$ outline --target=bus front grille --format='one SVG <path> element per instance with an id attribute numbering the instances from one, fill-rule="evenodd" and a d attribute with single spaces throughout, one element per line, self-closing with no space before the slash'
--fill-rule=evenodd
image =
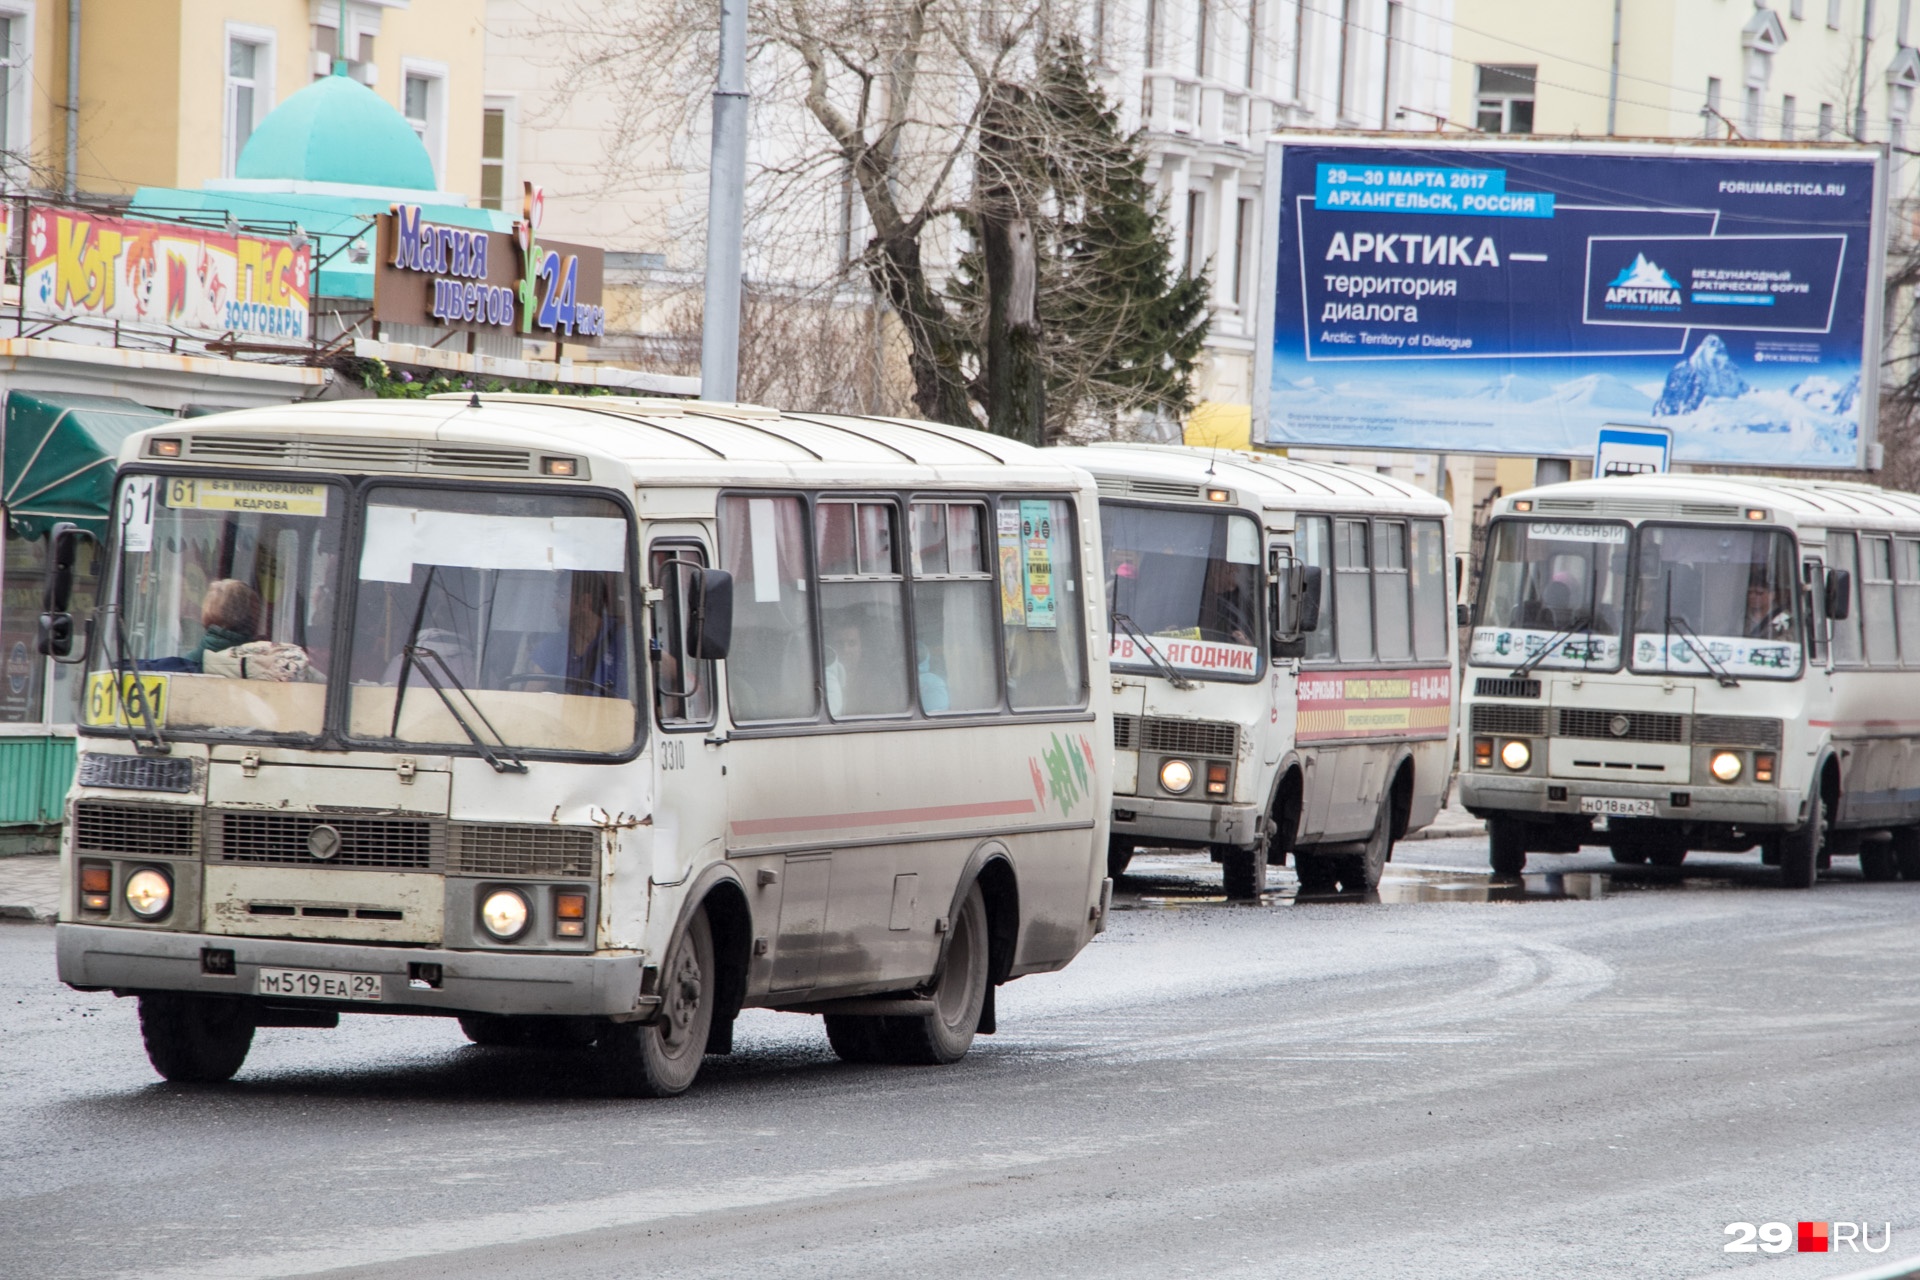
<path id="1" fill-rule="evenodd" d="M 1471 732 L 1478 734 L 1535 737 L 1546 736 L 1546 712 L 1544 708 L 1498 704 L 1474 704 L 1471 718 Z"/>
<path id="2" fill-rule="evenodd" d="M 1527 698 L 1536 699 L 1540 697 L 1542 685 L 1539 679 L 1525 678 L 1486 677 L 1476 678 L 1475 693 L 1476 697 Z"/>
<path id="3" fill-rule="evenodd" d="M 1570 738 L 1668 744 L 1683 744 L 1687 742 L 1687 716 L 1673 713 L 1576 708 L 1559 708 L 1557 735 Z"/>
<path id="4" fill-rule="evenodd" d="M 1715 715 L 1700 715 L 1693 718 L 1692 741 L 1701 745 L 1758 748 L 1779 748 L 1782 742 L 1783 724 L 1779 719 Z"/>
<path id="5" fill-rule="evenodd" d="M 193 760 L 183 757 L 152 757 L 115 755 L 88 752 L 80 755 L 77 779 L 80 786 L 108 789 L 135 790 L 187 794 L 194 790 Z"/>
<path id="6" fill-rule="evenodd" d="M 591 877 L 594 873 L 595 831 L 585 828 L 548 826 L 476 825 L 453 826 L 451 840 L 451 869 L 460 874 L 488 876 L 546 876 Z"/>
<path id="7" fill-rule="evenodd" d="M 211 859 L 220 863 L 420 871 L 442 871 L 444 864 L 444 833 L 437 823 L 418 819 L 352 818 L 328 815 L 237 812 L 220 812 Z M 331 827 L 338 838 L 314 838 L 317 828 Z M 317 855 L 316 850 L 332 850 L 325 858 Z"/>
<path id="8" fill-rule="evenodd" d="M 199 852 L 199 811 L 197 807 L 123 804 L 85 800 L 74 804 L 74 849 L 81 854 L 108 854 L 137 857 L 196 857 Z"/>
<path id="9" fill-rule="evenodd" d="M 1115 716 L 1115 748 L 1123 750 L 1136 750 L 1231 759 L 1237 755 L 1238 727 L 1232 724 L 1122 715 Z"/>

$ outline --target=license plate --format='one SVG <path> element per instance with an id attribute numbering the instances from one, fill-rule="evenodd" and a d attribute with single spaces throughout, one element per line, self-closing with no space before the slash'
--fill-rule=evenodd
<path id="1" fill-rule="evenodd" d="M 1650 799 L 1636 799 L 1605 797 L 1585 796 L 1580 799 L 1580 809 L 1581 813 L 1615 816 L 1652 817 L 1656 814 L 1655 802 Z"/>
<path id="2" fill-rule="evenodd" d="M 257 971 L 254 990 L 255 995 L 377 1002 L 383 999 L 382 975 L 327 971 L 263 967 Z"/>

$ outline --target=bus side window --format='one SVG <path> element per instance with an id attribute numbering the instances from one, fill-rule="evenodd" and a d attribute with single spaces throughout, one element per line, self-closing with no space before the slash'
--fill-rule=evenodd
<path id="1" fill-rule="evenodd" d="M 1807 657 L 1809 664 L 1824 664 L 1828 656 L 1827 620 L 1824 595 L 1825 569 L 1820 560 L 1809 557 L 1802 561 L 1801 568 L 1804 608 L 1807 620 Z"/>
<path id="2" fill-rule="evenodd" d="M 1334 521 L 1336 632 L 1338 656 L 1341 662 L 1365 661 L 1374 657 L 1371 575 L 1369 571 L 1368 521 L 1361 519 Z"/>
<path id="3" fill-rule="evenodd" d="M 1850 610 L 1846 619 L 1832 622 L 1832 656 L 1835 666 L 1857 666 L 1862 664 L 1862 609 L 1857 606 Z M 1837 532 L 1829 534 L 1829 568 L 1845 571 L 1852 576 L 1855 583 L 1859 583 L 1854 534 Z"/>
<path id="4" fill-rule="evenodd" d="M 653 608 L 651 654 L 654 667 L 657 717 L 662 726 L 704 726 L 713 723 L 713 695 L 714 665 L 711 659 L 691 662 L 686 655 L 687 599 L 693 575 L 685 569 L 674 570 L 671 566 L 677 562 L 706 567 L 705 551 L 694 543 L 657 543 L 650 549 L 649 582 L 665 594 Z"/>
<path id="5" fill-rule="evenodd" d="M 1902 660 L 1907 666 L 1920 666 L 1920 541 L 1902 538 L 1894 541 L 1895 557 L 1898 635 Z"/>
<path id="6" fill-rule="evenodd" d="M 1397 521 L 1376 521 L 1373 526 L 1373 575 L 1377 652 L 1382 660 L 1404 660 L 1412 656 L 1410 636 L 1410 588 L 1408 568 L 1407 525 Z"/>
<path id="7" fill-rule="evenodd" d="M 905 714 L 909 709 L 901 547 L 898 535 L 898 507 L 891 501 L 820 501 L 815 511 L 816 554 L 824 643 L 823 687 L 830 716 L 836 718 Z"/>
<path id="8" fill-rule="evenodd" d="M 1867 664 L 1876 667 L 1899 667 L 1899 661 L 1894 612 L 1894 592 L 1891 542 L 1888 537 L 1862 537 L 1861 542 L 1861 560 L 1859 580 L 1860 622 Z"/>
<path id="9" fill-rule="evenodd" d="M 1321 569 L 1318 622 L 1315 628 L 1306 634 L 1303 658 L 1307 660 L 1331 660 L 1334 656 L 1333 564 L 1331 551 L 1330 522 L 1326 517 L 1299 517 L 1296 528 L 1296 549 L 1301 564 Z"/>
<path id="10" fill-rule="evenodd" d="M 916 639 L 915 678 L 922 709 L 926 714 L 997 710 L 1001 704 L 993 632 L 993 583 L 985 539 L 986 507 L 972 503 L 920 502 L 911 507 L 914 631 Z"/>
<path id="11" fill-rule="evenodd" d="M 811 596 L 807 591 L 806 512 L 797 496 L 723 496 L 720 505 L 721 561 L 734 578 L 734 623 L 728 662 L 729 705 L 734 722 L 811 719 L 819 712 Z"/>
<path id="12" fill-rule="evenodd" d="M 1009 704 L 1015 711 L 1083 706 L 1087 692 L 1083 592 L 1079 589 L 1078 524 L 1073 503 L 1055 498 L 1007 497 L 1000 500 L 997 511 L 997 539 L 1003 632 Z"/>
<path id="13" fill-rule="evenodd" d="M 1413 656 L 1418 659 L 1445 659 L 1447 652 L 1447 631 L 1452 625 L 1452 612 L 1448 604 L 1445 544 L 1439 521 L 1417 520 L 1411 523 L 1412 546 L 1409 560 L 1412 594 L 1412 624 Z"/>

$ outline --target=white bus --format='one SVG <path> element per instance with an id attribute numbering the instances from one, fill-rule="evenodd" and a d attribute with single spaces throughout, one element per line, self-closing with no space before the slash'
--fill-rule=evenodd
<path id="1" fill-rule="evenodd" d="M 1920 792 L 1912 776 L 1920 738 L 1920 498 L 1853 483 L 1682 475 L 1618 477 L 1534 489 L 1497 500 L 1491 521 L 1469 646 L 1462 793 L 1467 808 L 1488 820 L 1492 868 L 1503 875 L 1521 872 L 1528 854 L 1607 844 L 1619 863 L 1679 866 L 1690 851 L 1759 851 L 1789 887 L 1809 887 L 1833 855 L 1856 855 L 1867 879 L 1920 878 Z"/>
<path id="2" fill-rule="evenodd" d="M 176 1081 L 230 1078 L 260 1027 L 335 1025 L 341 1012 L 453 1015 L 479 1044 L 595 1044 L 625 1091 L 664 1096 L 687 1088 L 706 1053 L 726 1053 L 742 1007 L 818 1012 L 840 1057 L 871 1062 L 950 1063 L 993 1026 L 996 985 L 1066 965 L 1104 923 L 1111 735 L 1105 630 L 1094 492 L 1083 472 L 1009 440 L 947 427 L 689 402 L 503 395 L 299 406 L 202 418 L 133 436 L 121 458 L 112 582 L 97 629 L 64 645 L 57 598 L 47 646 L 91 657 L 80 772 L 70 799 L 57 965 L 69 985 L 136 996 L 151 1062 Z"/>
<path id="3" fill-rule="evenodd" d="M 1117 878 L 1139 846 L 1207 849 L 1220 864 L 1229 898 L 1258 899 L 1270 866 L 1292 853 L 1303 891 L 1375 889 L 1396 840 L 1433 820 L 1450 782 L 1456 647 L 1448 547 L 1448 507 L 1433 495 L 1372 472 L 1254 453 L 1138 445 L 1098 445 L 1058 452 L 1094 474 L 1100 491 L 1105 586 L 1111 617 L 1116 760 L 1109 871 Z"/>

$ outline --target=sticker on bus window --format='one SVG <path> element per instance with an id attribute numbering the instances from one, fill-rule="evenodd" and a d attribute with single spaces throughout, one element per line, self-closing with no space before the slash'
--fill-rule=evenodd
<path id="1" fill-rule="evenodd" d="M 149 721 L 155 726 L 165 725 L 168 705 L 169 679 L 166 675 L 144 674 L 137 678 L 130 673 L 96 671 L 89 674 L 82 709 L 83 724 L 103 726 L 108 725 L 145 727 Z"/>
<path id="2" fill-rule="evenodd" d="M 152 549 L 157 476 L 137 476 L 128 478 L 122 488 L 118 517 L 120 545 L 124 551 L 136 553 L 149 553 Z"/>
<path id="3" fill-rule="evenodd" d="M 171 508 L 211 511 L 229 511 L 303 517 L 324 517 L 327 513 L 329 488 L 325 484 L 207 477 L 174 477 L 167 481 L 164 504 Z"/>
<path id="4" fill-rule="evenodd" d="M 1526 526 L 1531 539 L 1621 545 L 1627 541 L 1628 530 L 1624 525 L 1606 524 L 1581 524 L 1550 522 L 1531 522 Z"/>
<path id="5" fill-rule="evenodd" d="M 1023 625 L 1026 617 L 1024 578 L 1020 540 L 1020 514 L 1012 505 L 1003 505 L 998 512 L 998 543 L 1001 601 L 1003 623 L 1008 626 Z"/>
<path id="6" fill-rule="evenodd" d="M 1019 504 L 1025 567 L 1025 624 L 1028 630 L 1055 629 L 1057 625 L 1057 604 L 1053 588 L 1053 540 L 1055 535 L 1051 503 L 1045 500 L 1024 500 Z"/>

